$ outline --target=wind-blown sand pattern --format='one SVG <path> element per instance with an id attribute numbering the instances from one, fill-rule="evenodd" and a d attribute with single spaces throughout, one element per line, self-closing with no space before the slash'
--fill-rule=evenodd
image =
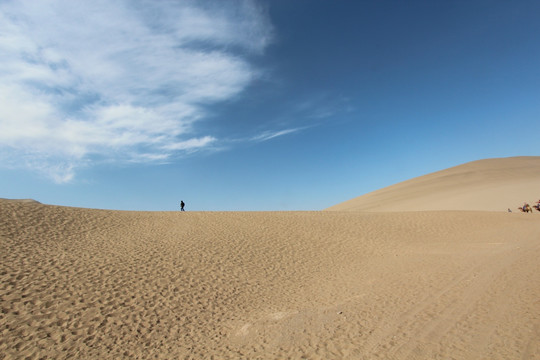
<path id="1" fill-rule="evenodd" d="M 0 200 L 0 359 L 211 359 L 540 359 L 540 214 L 471 211 L 367 212 L 348 211 L 300 212 L 124 212 L 61 207 L 29 202 Z"/>

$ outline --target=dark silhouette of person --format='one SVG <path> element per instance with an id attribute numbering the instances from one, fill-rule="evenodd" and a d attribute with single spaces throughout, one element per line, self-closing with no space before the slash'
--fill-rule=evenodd
<path id="1" fill-rule="evenodd" d="M 180 203 L 181 211 L 186 211 L 184 210 L 185 202 L 184 204 L 183 199 Z"/>

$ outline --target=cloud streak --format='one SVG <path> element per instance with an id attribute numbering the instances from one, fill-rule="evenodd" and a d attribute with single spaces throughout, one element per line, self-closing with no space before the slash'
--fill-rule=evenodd
<path id="1" fill-rule="evenodd" d="M 231 2 L 171 1 L 50 1 L 3 1 L 0 6 L 0 147 L 6 155 L 0 158 L 3 166 L 25 166 L 46 174 L 58 183 L 72 180 L 77 169 L 103 159 L 107 161 L 148 162 L 163 161 L 180 152 L 193 152 L 209 146 L 217 140 L 209 134 L 197 134 L 195 123 L 205 116 L 205 105 L 237 97 L 260 73 L 248 62 L 248 55 L 261 54 L 271 41 L 272 30 L 264 13 L 251 1 Z"/>
<path id="2" fill-rule="evenodd" d="M 300 130 L 302 130 L 302 128 L 295 128 L 291 129 L 287 129 L 276 131 L 266 131 L 258 135 L 251 138 L 250 140 L 256 142 L 261 142 L 270 140 L 274 138 L 282 136 L 296 132 Z"/>

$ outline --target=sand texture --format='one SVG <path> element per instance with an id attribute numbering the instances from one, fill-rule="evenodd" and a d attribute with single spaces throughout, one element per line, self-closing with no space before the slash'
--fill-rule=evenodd
<path id="1" fill-rule="evenodd" d="M 435 210 L 469 210 L 492 211 L 505 211 L 509 208 L 514 212 L 527 201 L 531 206 L 540 199 L 540 157 L 513 157 L 509 158 L 486 159 L 472 162 L 426 175 L 387 187 L 331 207 L 326 210 L 345 211 L 412 211 Z"/>
<path id="2" fill-rule="evenodd" d="M 126 212 L 58 207 L 26 202 L 0 201 L 0 359 L 373 359 L 540 359 L 540 213 L 438 212 L 367 213 L 357 212 Z"/>
<path id="3" fill-rule="evenodd" d="M 286 212 L 134 212 L 95 210 L 44 205 L 34 201 L 0 199 L 0 359 L 460 359 L 540 359 L 540 212 L 466 211 L 477 201 L 497 208 L 534 200 L 530 186 L 537 177 L 540 158 L 514 158 L 479 161 L 423 177 L 380 191 L 378 203 L 372 193 L 368 199 L 374 204 L 384 203 L 385 212 L 371 206 L 373 212 L 357 211 Z M 432 199 L 438 199 L 438 206 L 463 206 L 455 211 L 425 211 Z M 357 210 L 365 199 L 353 199 L 346 210 Z M 504 204 L 491 203 L 491 190 L 496 189 Z M 463 193 L 475 197 L 472 203 L 456 196 Z M 410 211 L 394 211 L 402 201 Z M 396 200 L 395 209 L 387 197 L 390 192 Z"/>

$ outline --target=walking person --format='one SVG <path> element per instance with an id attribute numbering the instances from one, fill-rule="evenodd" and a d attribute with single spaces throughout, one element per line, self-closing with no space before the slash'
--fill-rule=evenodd
<path id="1" fill-rule="evenodd" d="M 181 211 L 186 211 L 184 210 L 185 204 L 183 201 L 183 199 L 180 203 Z"/>

